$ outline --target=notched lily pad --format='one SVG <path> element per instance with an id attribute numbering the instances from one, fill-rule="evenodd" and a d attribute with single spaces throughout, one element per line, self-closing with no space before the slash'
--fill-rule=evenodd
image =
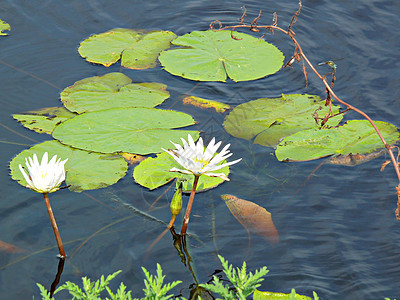
<path id="1" fill-rule="evenodd" d="M 104 153 L 111 153 L 122 152 L 133 153 L 143 155 L 162 152 L 161 148 L 167 148 L 171 145 L 169 140 L 179 140 L 180 137 L 190 134 L 195 137 L 198 137 L 198 131 L 180 130 L 173 129 L 195 124 L 194 119 L 189 115 L 181 112 L 148 108 L 116 108 L 106 110 L 87 113 L 79 115 L 58 125 L 53 132 L 53 137 L 65 144 L 81 149 Z"/>
<path id="2" fill-rule="evenodd" d="M 109 73 L 105 75 L 86 78 L 76 82 L 72 86 L 68 87 L 61 92 L 61 100 L 68 109 L 79 113 L 95 111 L 121 107 L 154 107 L 160 104 L 169 97 L 169 93 L 166 89 L 166 85 L 159 83 L 142 83 L 132 84 L 132 80 L 124 74 L 115 72 L 117 73 Z"/>
<path id="3" fill-rule="evenodd" d="M 170 47 L 170 41 L 177 37 L 175 34 L 169 31 L 157 31 L 147 33 L 141 30 L 137 30 L 117 28 L 100 34 L 90 36 L 87 40 L 82 41 L 78 50 L 79 54 L 89 62 L 101 64 L 107 67 L 115 63 L 122 57 L 122 66 L 127 68 L 136 69 L 143 69 L 155 67 L 157 57 L 161 51 Z"/>
<path id="4" fill-rule="evenodd" d="M 163 152 L 163 153 L 158 154 L 156 158 L 149 157 L 143 161 L 134 169 L 133 178 L 139 184 L 152 190 L 161 186 L 169 182 L 175 178 L 183 178 L 187 180 L 183 182 L 183 191 L 187 192 L 191 191 L 194 178 L 194 175 L 187 175 L 175 172 L 169 172 L 170 169 L 174 167 L 181 169 L 182 167 L 167 153 Z M 218 177 L 200 176 L 196 191 L 201 191 L 210 189 L 215 187 L 224 182 L 224 180 Z M 218 171 L 218 173 L 224 173 L 227 177 L 229 174 L 229 166 L 227 166 Z M 195 140 L 199 139 L 197 135 L 194 139 Z"/>
<path id="5" fill-rule="evenodd" d="M 6 31 L 10 31 L 11 29 L 10 25 L 4 21 L 3 22 L 0 18 L 0 35 L 3 35 L 4 36 L 9 34 L 2 31 L 8 30 Z"/>
<path id="6" fill-rule="evenodd" d="M 183 99 L 183 103 L 187 105 L 192 105 L 196 107 L 203 108 L 205 109 L 212 108 L 216 110 L 216 112 L 223 113 L 231 108 L 228 104 L 225 104 L 217 101 L 211 100 L 206 99 L 194 96 L 188 96 Z"/>
<path id="7" fill-rule="evenodd" d="M 25 187 L 27 184 L 19 169 L 19 164 L 25 167 L 25 158 L 30 157 L 36 153 L 40 161 L 44 152 L 48 152 L 50 158 L 55 155 L 59 158 L 64 159 L 69 158 L 65 165 L 66 173 L 66 185 L 70 185 L 69 189 L 73 191 L 80 192 L 86 190 L 98 189 L 106 187 L 115 183 L 121 178 L 125 176 L 128 166 L 123 157 L 118 155 L 104 154 L 85 151 L 71 148 L 53 140 L 54 141 L 48 141 L 35 145 L 29 149 L 23 151 L 13 158 L 10 163 L 11 177 Z"/>
<path id="8" fill-rule="evenodd" d="M 71 112 L 63 107 L 51 107 L 47 108 L 25 112 L 21 114 L 14 114 L 13 117 L 25 127 L 36 132 L 41 133 L 51 134 L 54 129 L 56 125 L 62 122 L 75 116 L 76 114 Z"/>
<path id="9" fill-rule="evenodd" d="M 244 33 L 225 31 L 209 31 L 194 31 L 190 33 L 179 37 L 172 41 L 172 44 L 184 47 L 177 49 L 171 49 L 160 53 L 159 60 L 166 71 L 174 75 L 193 80 L 204 81 L 220 81 L 225 82 L 227 77 L 235 81 L 244 81 L 258 79 L 276 73 L 282 66 L 284 57 L 281 51 L 273 45 Z"/>
<path id="10" fill-rule="evenodd" d="M 276 151 L 276 156 L 279 161 L 303 161 L 316 159 L 331 155 L 338 154 L 344 155 L 353 154 L 367 154 L 383 147 L 382 142 L 372 126 L 367 120 L 352 120 L 341 126 L 334 128 L 320 130 L 316 129 L 303 130 L 285 138 L 278 145 Z M 399 139 L 399 133 L 397 129 L 394 125 L 380 121 L 374 121 L 388 145 L 394 143 Z"/>
<path id="11" fill-rule="evenodd" d="M 176 38 L 175 34 L 169 31 L 155 31 L 157 32 L 152 32 L 145 35 L 132 47 L 125 49 L 122 55 L 121 66 L 132 69 L 143 69 L 152 68 L 156 66 L 157 62 L 157 58 L 161 51 L 169 48 L 172 40 Z"/>
<path id="12" fill-rule="evenodd" d="M 288 95 L 282 94 L 281 98 L 262 98 L 238 105 L 232 111 L 226 118 L 223 124 L 226 131 L 230 134 L 236 137 L 248 140 L 254 139 L 254 143 L 270 147 L 275 146 L 282 138 L 299 131 L 318 127 L 313 116 L 316 112 L 322 119 L 329 111 L 329 106 L 325 106 L 325 101 L 319 97 L 314 95 L 300 94 L 292 94 Z M 342 114 L 328 120 L 327 125 L 332 126 L 338 125 L 342 118 Z M 339 112 L 339 106 L 332 105 L 332 114 Z"/>

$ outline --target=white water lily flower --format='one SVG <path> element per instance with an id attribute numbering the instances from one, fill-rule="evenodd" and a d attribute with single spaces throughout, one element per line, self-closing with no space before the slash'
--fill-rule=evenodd
<path id="1" fill-rule="evenodd" d="M 46 151 L 43 156 L 40 165 L 36 154 L 33 154 L 33 160 L 31 157 L 25 158 L 27 168 L 28 168 L 29 175 L 27 175 L 20 163 L 19 168 L 28 184 L 27 187 L 37 192 L 42 193 L 50 193 L 58 190 L 60 185 L 65 179 L 65 171 L 64 166 L 68 159 L 61 161 L 60 157 L 57 161 L 57 155 L 53 156 L 51 160 L 48 163 L 48 154 Z"/>
<path id="2" fill-rule="evenodd" d="M 183 147 L 170 141 L 176 148 L 176 150 L 163 150 L 170 154 L 184 169 L 171 168 L 170 172 L 177 172 L 185 174 L 192 174 L 196 176 L 204 175 L 212 177 L 219 177 L 225 180 L 229 181 L 229 178 L 223 173 L 214 173 L 212 172 L 236 163 L 242 160 L 241 158 L 227 163 L 219 164 L 222 161 L 233 155 L 228 149 L 230 144 L 226 145 L 217 155 L 216 152 L 222 142 L 215 143 L 215 138 L 213 138 L 206 148 L 204 147 L 202 138 L 200 137 L 196 145 L 190 134 L 188 136 L 188 143 L 182 138 Z"/>

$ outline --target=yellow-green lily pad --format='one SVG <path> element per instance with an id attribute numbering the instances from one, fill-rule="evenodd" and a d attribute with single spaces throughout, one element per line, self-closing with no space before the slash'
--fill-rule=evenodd
<path id="1" fill-rule="evenodd" d="M 336 154 L 346 155 L 350 154 L 365 154 L 370 153 L 384 146 L 372 125 L 366 120 L 352 120 L 341 126 L 328 129 L 312 129 L 300 131 L 283 139 L 277 146 L 276 153 L 277 159 L 281 161 L 304 161 L 316 159 Z M 380 121 L 374 121 L 388 145 L 394 143 L 399 139 L 399 133 L 397 129 L 394 125 Z"/>
<path id="2" fill-rule="evenodd" d="M 63 107 L 51 107 L 47 108 L 25 112 L 21 114 L 14 114 L 13 117 L 25 127 L 36 132 L 41 133 L 51 134 L 54 129 L 56 125 L 62 122 L 75 116 L 76 114 L 71 112 Z"/>
<path id="3" fill-rule="evenodd" d="M 313 116 L 316 112 L 322 119 L 329 111 L 329 106 L 325 106 L 325 101 L 319 97 L 314 95 L 291 94 L 287 95 L 283 94 L 278 98 L 262 98 L 241 104 L 234 108 L 224 121 L 223 126 L 228 133 L 236 137 L 248 140 L 254 139 L 254 143 L 270 147 L 275 146 L 281 139 L 298 131 L 313 128 L 319 128 Z M 342 114 L 330 119 L 329 119 L 326 125 L 333 126 L 338 125 L 342 118 Z M 339 106 L 332 105 L 332 114 L 339 113 Z"/>
<path id="4" fill-rule="evenodd" d="M 141 30 L 137 30 L 120 28 L 117 28 L 100 34 L 90 36 L 87 40 L 82 41 L 78 50 L 79 54 L 88 61 L 94 63 L 101 64 L 107 67 L 115 63 L 122 57 L 122 66 L 127 68 L 136 69 L 143 69 L 155 67 L 157 57 L 161 51 L 170 47 L 170 41 L 176 37 L 175 33 L 168 31 L 157 31 L 147 33 Z"/>
<path id="5" fill-rule="evenodd" d="M 131 79 L 122 73 L 115 72 L 106 74 L 102 76 L 89 77 L 75 82 L 73 86 L 68 87 L 61 92 L 61 100 L 69 110 L 79 113 L 89 112 L 121 107 L 154 107 L 160 104 L 169 97 L 169 93 L 166 89 L 166 85 L 159 83 L 139 83 L 133 84 Z"/>
<path id="6" fill-rule="evenodd" d="M 163 148 L 167 148 L 171 145 L 169 140 L 179 140 L 179 138 L 191 134 L 194 138 L 198 138 L 199 132 L 191 130 L 175 130 L 175 129 L 195 124 L 194 119 L 190 115 L 180 112 L 169 110 L 163 110 L 151 108 L 117 108 L 81 114 L 58 125 L 53 132 L 53 137 L 57 139 L 61 142 L 76 148 L 103 153 L 113 153 L 122 152 L 133 153 L 142 155 L 161 152 Z"/>

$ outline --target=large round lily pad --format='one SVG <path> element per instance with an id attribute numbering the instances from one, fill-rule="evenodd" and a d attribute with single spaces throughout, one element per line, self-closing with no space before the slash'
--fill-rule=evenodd
<path id="1" fill-rule="evenodd" d="M 335 154 L 340 154 L 344 155 L 353 154 L 363 154 L 370 153 L 378 149 L 383 147 L 382 142 L 371 124 L 366 120 L 352 120 L 340 127 L 327 129 L 312 129 L 300 131 L 292 135 L 287 137 L 278 144 L 276 151 L 276 156 L 279 161 L 303 161 L 316 159 Z M 375 123 L 388 144 L 392 144 L 399 139 L 399 133 L 397 129 L 394 125 L 380 121 L 376 121 Z"/>
<path id="2" fill-rule="evenodd" d="M 226 131 L 230 134 L 236 137 L 248 140 L 254 139 L 254 143 L 271 147 L 276 145 L 282 138 L 290 135 L 298 131 L 318 127 L 313 116 L 316 112 L 322 119 L 329 111 L 329 106 L 325 106 L 325 101 L 320 99 L 318 96 L 297 94 L 283 95 L 279 98 L 262 98 L 238 105 L 232 111 L 226 118 L 223 124 Z M 342 114 L 328 120 L 327 125 L 332 126 L 337 126 L 342 118 Z M 339 106 L 332 105 L 332 114 L 339 112 Z"/>
<path id="3" fill-rule="evenodd" d="M 121 73 L 109 73 L 103 76 L 90 77 L 76 82 L 72 86 L 68 87 L 61 92 L 61 100 L 69 110 L 80 113 L 120 107 L 154 107 L 162 103 L 165 99 L 169 98 L 169 93 L 166 89 L 166 85 L 159 83 L 148 83 L 132 84 L 132 79 Z"/>
<path id="4" fill-rule="evenodd" d="M 11 174 L 13 179 L 18 181 L 21 185 L 26 186 L 27 184 L 22 174 L 19 169 L 19 164 L 25 167 L 25 158 L 32 157 L 35 152 L 40 162 L 44 152 L 48 152 L 51 159 L 55 154 L 59 158 L 68 160 L 65 165 L 66 173 L 66 184 L 70 185 L 69 189 L 75 191 L 80 192 L 84 190 L 99 189 L 114 184 L 121 178 L 125 176 L 128 166 L 125 160 L 122 156 L 117 155 L 94 153 L 72 148 L 53 140 L 44 142 L 36 145 L 26 150 L 24 150 L 11 160 L 10 164 Z"/>
<path id="5" fill-rule="evenodd" d="M 169 182 L 175 178 L 183 178 L 187 180 L 183 184 L 183 190 L 188 192 L 192 189 L 194 177 L 193 175 L 187 175 L 175 172 L 169 172 L 170 169 L 174 167 L 179 169 L 183 168 L 168 154 L 165 152 L 158 154 L 156 158 L 149 157 L 140 163 L 134 170 L 133 177 L 137 183 L 152 190 L 161 186 Z M 206 190 L 215 187 L 224 182 L 224 180 L 218 177 L 211 177 L 203 175 L 199 179 L 198 185 L 196 191 Z M 227 177 L 229 174 L 229 166 L 219 169 L 217 173 L 224 173 Z M 220 162 L 225 163 L 226 161 Z"/>
<path id="6" fill-rule="evenodd" d="M 14 114 L 13 117 L 25 127 L 36 132 L 40 133 L 44 133 L 51 134 L 57 124 L 71 118 L 77 114 L 71 112 L 63 107 L 50 107 L 37 110 L 30 111 L 20 114 Z"/>
<path id="7" fill-rule="evenodd" d="M 171 145 L 169 140 L 179 140 L 180 137 L 185 137 L 190 133 L 194 138 L 198 138 L 198 131 L 174 130 L 173 129 L 187 126 L 195 124 L 194 120 L 190 115 L 180 112 L 168 110 L 163 110 L 151 108 L 117 108 L 112 109 L 82 114 L 66 121 L 57 126 L 53 132 L 53 137 L 65 144 L 81 149 L 104 153 L 125 152 L 145 155 L 145 154 L 162 152 L 161 148 L 167 148 Z"/>
<path id="8" fill-rule="evenodd" d="M 169 31 L 159 31 L 147 33 L 143 31 L 129 29 L 117 28 L 100 34 L 90 36 L 87 40 L 82 41 L 78 50 L 79 54 L 89 62 L 101 64 L 107 67 L 115 63 L 122 57 L 122 66 L 133 69 L 143 69 L 155 67 L 157 57 L 161 51 L 170 47 L 170 41 L 177 36 Z"/>
<path id="9" fill-rule="evenodd" d="M 162 52 L 159 57 L 160 62 L 166 71 L 174 75 L 180 76 L 188 79 L 202 81 L 226 81 L 227 76 L 234 81 L 244 81 L 258 79 L 277 72 L 282 66 L 284 58 L 283 53 L 273 45 L 244 33 L 225 31 L 195 31 L 179 37 L 172 41 L 173 44 L 185 48 L 173 49 Z"/>

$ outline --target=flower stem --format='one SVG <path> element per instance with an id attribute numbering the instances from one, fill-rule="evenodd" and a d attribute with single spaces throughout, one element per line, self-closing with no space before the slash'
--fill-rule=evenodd
<path id="1" fill-rule="evenodd" d="M 196 190 L 197 186 L 198 180 L 200 176 L 196 175 L 195 176 L 192 189 L 184 217 L 184 221 L 181 230 L 181 235 L 185 235 L 189 221 L 192 207 Z"/>
<path id="2" fill-rule="evenodd" d="M 49 200 L 48 193 L 43 193 L 44 198 L 45 200 L 46 206 L 50 219 L 53 229 L 57 243 L 59 249 L 60 257 L 61 258 L 65 258 L 66 256 L 63 245 L 55 219 L 50 204 Z"/>

